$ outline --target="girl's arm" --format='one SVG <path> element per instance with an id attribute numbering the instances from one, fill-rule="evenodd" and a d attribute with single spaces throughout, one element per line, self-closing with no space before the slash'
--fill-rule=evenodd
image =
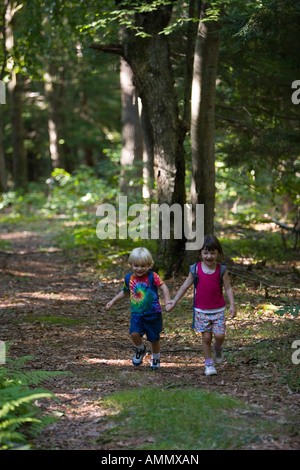
<path id="1" fill-rule="evenodd" d="M 126 297 L 128 297 L 129 293 L 124 292 L 123 290 L 118 293 L 111 301 L 106 304 L 106 309 L 109 310 L 111 310 L 110 309 L 114 303 L 116 303 L 120 301 Z"/>
<path id="2" fill-rule="evenodd" d="M 179 289 L 173 300 L 172 299 L 169 303 L 168 301 L 167 311 L 171 311 L 179 300 L 180 300 L 188 289 L 193 283 L 194 279 L 192 273 L 190 272 L 188 276 L 182 285 Z"/>
<path id="3" fill-rule="evenodd" d="M 226 270 L 223 277 L 224 286 L 226 295 L 228 299 L 230 304 L 229 311 L 231 315 L 232 319 L 233 318 L 236 316 L 236 312 L 234 298 L 233 292 L 230 281 L 228 273 L 228 271 Z"/>

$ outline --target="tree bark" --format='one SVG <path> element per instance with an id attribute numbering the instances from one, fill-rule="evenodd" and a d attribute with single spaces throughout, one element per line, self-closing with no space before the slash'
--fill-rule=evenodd
<path id="1" fill-rule="evenodd" d="M 5 159 L 3 145 L 3 138 L 2 117 L 2 111 L 1 106 L 4 106 L 0 104 L 0 193 L 6 192 L 7 191 L 7 187 L 6 170 Z"/>
<path id="2" fill-rule="evenodd" d="M 215 192 L 215 96 L 218 58 L 220 39 L 220 23 L 215 21 L 200 22 L 206 17 L 207 2 L 202 2 L 201 11 L 195 49 L 193 82 L 192 87 L 191 135 L 192 151 L 192 174 L 191 197 L 192 204 L 204 204 L 204 233 L 214 233 Z"/>
<path id="3" fill-rule="evenodd" d="M 24 134 L 22 112 L 22 82 L 19 74 L 16 74 L 13 54 L 8 61 L 7 66 L 10 72 L 10 80 L 7 87 L 10 101 L 11 121 L 12 154 L 13 162 L 13 176 L 14 184 L 16 189 L 26 189 L 28 181 L 27 170 L 27 156 L 24 145 Z M 14 17 L 17 9 L 23 5 L 18 6 L 8 3 L 5 13 L 6 31 L 5 46 L 8 53 L 13 53 L 14 39 L 13 27 L 15 27 L 16 22 Z"/>
<path id="4" fill-rule="evenodd" d="M 49 115 L 48 116 L 49 148 L 52 166 L 53 169 L 58 168 L 62 168 L 67 169 L 66 154 L 65 156 L 66 151 L 63 137 L 64 131 L 64 100 L 63 100 L 65 91 L 64 80 L 64 70 L 53 63 L 49 63 L 48 71 L 44 74 L 45 86 L 45 93 L 48 104 Z"/>
<path id="5" fill-rule="evenodd" d="M 129 197 L 138 196 L 137 191 L 137 185 L 133 183 L 137 178 L 142 182 L 143 154 L 143 141 L 138 102 L 138 94 L 133 82 L 133 77 L 131 68 L 127 62 L 121 56 L 120 63 L 120 81 L 121 87 L 122 119 L 122 141 L 121 160 L 120 189 Z M 142 183 L 139 192 L 140 197 L 142 194 Z M 131 185 L 128 184 L 132 181 Z"/>

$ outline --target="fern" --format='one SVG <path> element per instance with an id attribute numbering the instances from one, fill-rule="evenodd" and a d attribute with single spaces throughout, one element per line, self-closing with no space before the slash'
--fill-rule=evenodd
<path id="1" fill-rule="evenodd" d="M 43 427 L 56 419 L 48 416 L 43 416 L 39 408 L 34 402 L 39 399 L 48 398 L 57 399 L 54 394 L 41 388 L 38 389 L 30 387 L 35 387 L 50 377 L 57 375 L 65 374 L 68 372 L 30 371 L 23 371 L 25 363 L 32 357 L 24 357 L 14 361 L 8 360 L 5 367 L 0 367 L 0 450 L 26 450 L 32 448 L 27 442 L 28 438 L 38 434 Z"/>

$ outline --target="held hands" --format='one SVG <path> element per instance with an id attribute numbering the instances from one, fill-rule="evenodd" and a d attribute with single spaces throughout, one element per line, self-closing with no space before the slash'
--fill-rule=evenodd
<path id="1" fill-rule="evenodd" d="M 176 301 L 175 300 L 171 300 L 167 302 L 165 306 L 167 312 L 169 312 L 173 309 L 176 304 Z"/>

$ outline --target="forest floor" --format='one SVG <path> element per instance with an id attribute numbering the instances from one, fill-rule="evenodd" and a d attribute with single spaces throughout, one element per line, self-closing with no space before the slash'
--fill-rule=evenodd
<path id="1" fill-rule="evenodd" d="M 102 400 L 117 392 L 141 389 L 145 387 L 158 387 L 168 390 L 177 389 L 199 389 L 236 398 L 247 406 L 238 412 L 246 422 L 258 419 L 267 421 L 271 426 L 257 438 L 245 442 L 241 449 L 287 450 L 300 448 L 299 424 L 300 412 L 300 387 L 293 387 L 285 380 L 278 354 L 285 355 L 286 373 L 294 376 L 291 380 L 296 383 L 300 365 L 292 364 L 292 342 L 300 339 L 299 319 L 292 316 L 270 317 L 270 313 L 259 311 L 256 303 L 257 320 L 244 315 L 228 322 L 228 330 L 237 334 L 229 334 L 225 345 L 226 359 L 215 376 L 206 377 L 203 372 L 203 358 L 201 350 L 201 339 L 192 333 L 187 334 L 179 328 L 181 320 L 177 317 L 175 327 L 168 327 L 168 318 L 175 318 L 172 313 L 164 313 L 166 329 L 162 335 L 162 364 L 159 371 L 151 371 L 149 366 L 150 356 L 146 357 L 143 364 L 137 369 L 130 362 L 134 352 L 128 333 L 129 323 L 128 303 L 119 303 L 112 314 L 106 311 L 105 304 L 122 288 L 122 279 L 112 273 L 102 276 L 89 262 L 74 258 L 53 243 L 52 234 L 39 232 L 29 228 L 24 230 L 2 225 L 0 231 L 0 240 L 10 242 L 9 248 L 0 254 L 1 282 L 1 339 L 10 343 L 9 358 L 31 356 L 26 365 L 27 370 L 66 371 L 70 373 L 46 379 L 45 388 L 55 394 L 59 401 L 48 399 L 39 402 L 40 410 L 59 418 L 32 441 L 34 449 L 68 450 L 137 449 L 153 442 L 154 437 L 149 435 L 111 432 L 115 411 L 111 411 Z M 263 338 L 258 334 L 266 323 L 272 328 L 273 336 Z M 167 281 L 173 295 L 184 278 Z M 264 346 L 267 357 L 261 361 L 257 351 Z M 286 273 L 291 266 L 276 266 L 282 283 L 281 268 Z M 289 281 L 299 286 L 299 277 L 290 276 Z M 251 303 L 251 291 L 243 301 Z M 265 346 L 274 350 L 277 355 L 273 356 Z M 241 327 L 245 335 L 236 333 Z M 181 450 L 186 449 L 183 441 Z M 191 295 L 187 302 L 191 305 Z"/>

